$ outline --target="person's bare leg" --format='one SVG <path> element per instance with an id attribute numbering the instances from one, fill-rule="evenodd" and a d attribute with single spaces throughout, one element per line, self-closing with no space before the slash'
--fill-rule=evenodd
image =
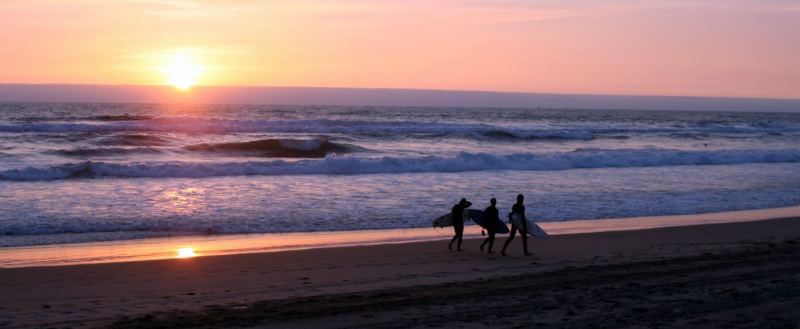
<path id="1" fill-rule="evenodd" d="M 522 240 L 524 252 L 524 255 L 528 256 L 533 254 L 528 251 L 527 235 L 522 235 Z"/>
<path id="2" fill-rule="evenodd" d="M 513 240 L 517 230 L 515 226 L 514 228 L 513 225 L 511 231 L 509 238 L 507 238 L 505 242 L 501 251 L 501 255 L 506 256 L 505 252 L 508 246 Z"/>

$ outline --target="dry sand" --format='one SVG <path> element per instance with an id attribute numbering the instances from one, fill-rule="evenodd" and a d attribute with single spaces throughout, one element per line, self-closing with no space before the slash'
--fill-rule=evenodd
<path id="1" fill-rule="evenodd" d="M 322 249 L 137 262 L 29 268 L 0 269 L 0 328 L 195 328 L 253 327 L 276 328 L 395 328 L 452 327 L 475 328 L 579 327 L 685 327 L 798 328 L 800 320 L 800 219 L 791 218 L 762 221 L 556 236 L 529 240 L 534 256 L 522 256 L 519 240 L 512 243 L 508 257 L 478 253 L 479 239 L 464 241 L 465 252 L 449 252 L 444 241 Z M 497 239 L 496 248 L 502 245 L 503 238 Z"/>

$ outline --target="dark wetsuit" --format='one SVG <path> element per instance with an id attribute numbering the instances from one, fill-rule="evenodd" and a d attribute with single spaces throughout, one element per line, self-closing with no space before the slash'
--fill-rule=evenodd
<path id="1" fill-rule="evenodd" d="M 525 208 L 523 204 L 519 203 L 515 203 L 512 208 L 512 213 L 508 215 L 510 221 L 512 214 L 516 213 L 522 216 L 521 227 L 513 225 L 512 226 L 509 238 L 506 241 L 503 247 L 502 252 L 503 253 L 514 238 L 518 230 L 522 238 L 524 251 L 525 255 L 529 254 L 527 244 L 527 234 L 528 230 L 527 225 L 527 219 L 525 215 Z"/>
<path id="2" fill-rule="evenodd" d="M 465 209 L 471 206 L 471 202 L 467 202 L 464 204 L 459 203 L 454 206 L 451 211 L 451 216 L 453 223 L 455 234 L 450 243 L 450 248 L 452 247 L 452 243 L 458 240 L 458 245 L 457 249 L 460 250 L 463 234 L 464 226 L 463 217 L 463 213 Z"/>
<path id="3" fill-rule="evenodd" d="M 492 237 L 496 232 L 497 227 L 499 222 L 500 222 L 498 209 L 494 206 L 491 205 L 485 209 L 484 218 L 487 226 L 486 229 Z"/>
<path id="4" fill-rule="evenodd" d="M 467 202 L 463 205 L 459 203 L 454 206 L 451 211 L 451 216 L 456 235 L 458 236 L 462 236 L 464 227 L 463 214 L 465 209 L 471 206 L 471 203 Z"/>
<path id="5" fill-rule="evenodd" d="M 499 218 L 499 211 L 495 206 L 491 205 L 485 209 L 484 214 L 484 218 L 486 225 L 486 229 L 488 233 L 488 236 L 480 246 L 481 251 L 483 251 L 483 247 L 488 243 L 488 252 L 491 253 L 493 245 L 495 238 L 496 230 L 499 224 L 502 224 Z"/>

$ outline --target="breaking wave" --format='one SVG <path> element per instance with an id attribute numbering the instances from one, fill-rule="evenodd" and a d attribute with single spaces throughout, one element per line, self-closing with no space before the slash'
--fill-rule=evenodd
<path id="1" fill-rule="evenodd" d="M 660 149 L 580 149 L 573 152 L 536 154 L 526 153 L 513 154 L 463 153 L 450 157 L 434 157 L 400 158 L 396 157 L 362 158 L 351 156 L 328 156 L 322 159 L 289 161 L 280 160 L 237 162 L 144 162 L 135 163 L 84 162 L 38 167 L 30 167 L 0 171 L 0 180 L 27 181 L 112 177 L 121 178 L 148 177 L 180 177 L 187 178 L 250 175 L 298 175 L 315 174 L 348 175 L 387 173 L 454 172 L 498 170 L 542 171 L 549 170 L 564 170 L 582 168 L 642 167 L 665 166 L 742 164 L 753 163 L 800 163 L 800 149 L 691 151 Z"/>

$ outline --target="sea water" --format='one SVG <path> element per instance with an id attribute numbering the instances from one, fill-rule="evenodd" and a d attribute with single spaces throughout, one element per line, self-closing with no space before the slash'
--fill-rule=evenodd
<path id="1" fill-rule="evenodd" d="M 430 227 L 432 219 L 446 212 L 463 196 L 482 210 L 494 196 L 502 213 L 507 212 L 518 193 L 525 194 L 529 217 L 543 221 L 691 214 L 800 205 L 800 114 L 663 111 L 474 108 L 434 108 L 223 105 L 64 104 L 0 103 L 0 247 L 186 235 L 330 231 Z"/>

